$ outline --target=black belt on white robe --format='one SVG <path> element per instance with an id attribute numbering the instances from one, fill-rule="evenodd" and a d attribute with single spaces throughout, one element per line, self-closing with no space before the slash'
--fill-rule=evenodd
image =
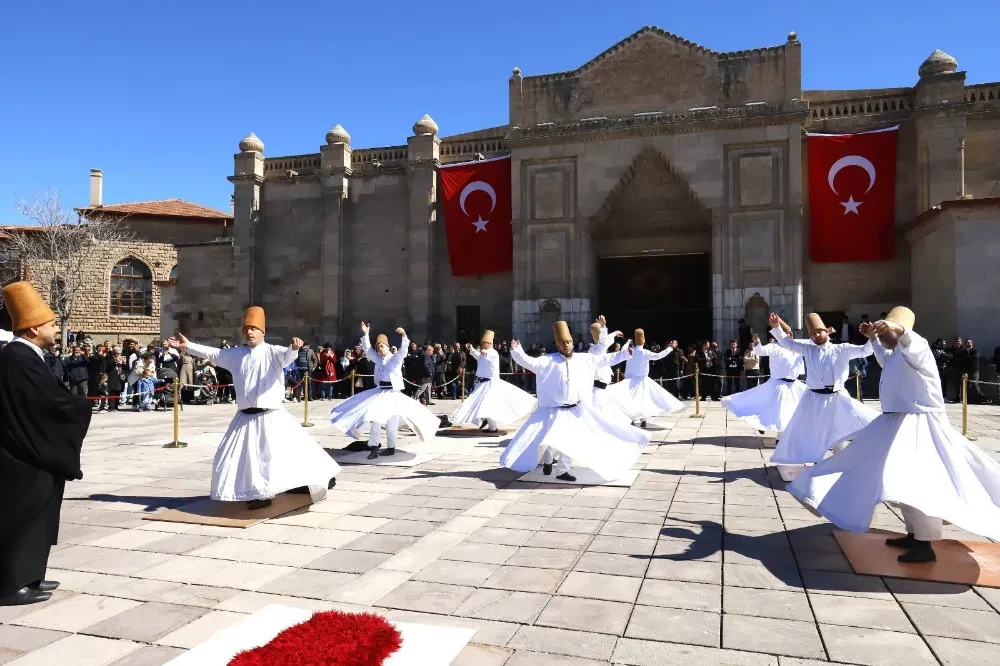
<path id="1" fill-rule="evenodd" d="M 797 381 L 797 379 L 793 378 L 779 378 L 781 377 L 777 378 L 781 381 L 789 383 L 793 383 Z"/>
<path id="2" fill-rule="evenodd" d="M 836 390 L 834 386 L 827 386 L 821 389 L 809 389 L 816 394 L 829 395 L 836 393 Z"/>
<path id="3" fill-rule="evenodd" d="M 392 390 L 393 386 L 391 382 L 380 381 L 378 387 L 381 390 Z"/>
<path id="4" fill-rule="evenodd" d="M 239 411 L 244 414 L 251 415 L 259 414 L 276 410 L 271 409 L 256 407 L 252 407 L 250 408 L 243 409 Z"/>
<path id="5" fill-rule="evenodd" d="M 571 409 L 576 407 L 580 404 L 576 403 L 572 404 L 562 405 L 558 406 L 558 409 Z"/>
<path id="6" fill-rule="evenodd" d="M 487 382 L 491 381 L 491 378 L 487 377 L 477 377 L 476 380 L 477 383 Z"/>
<path id="7" fill-rule="evenodd" d="M 603 382 L 599 380 L 595 380 L 593 386 L 594 384 L 594 388 L 601 389 L 606 389 L 608 385 L 606 382 Z"/>

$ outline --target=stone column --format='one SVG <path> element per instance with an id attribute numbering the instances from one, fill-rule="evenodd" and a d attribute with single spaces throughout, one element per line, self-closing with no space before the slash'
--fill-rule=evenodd
<path id="1" fill-rule="evenodd" d="M 522 126 L 522 114 L 523 110 L 522 93 L 522 86 L 523 80 L 520 69 L 514 66 L 509 82 L 509 125 L 512 127 L 518 127 Z"/>
<path id="2" fill-rule="evenodd" d="M 914 111 L 917 145 L 917 214 L 921 213 L 945 201 L 958 198 L 961 187 L 959 146 L 964 143 L 966 127 L 965 102 L 965 72 L 957 72 L 957 60 L 937 49 L 918 69 L 920 79 L 915 89 Z"/>
<path id="3" fill-rule="evenodd" d="M 409 259 L 409 322 L 404 325 L 412 340 L 421 342 L 431 335 L 433 303 L 432 284 L 433 250 L 432 245 L 433 235 L 432 231 L 436 218 L 436 171 L 440 164 L 440 142 L 437 124 L 426 114 L 413 125 L 414 136 L 408 138 L 407 182 L 409 194 L 409 220 L 407 252 Z"/>
<path id="4" fill-rule="evenodd" d="M 234 175 L 227 179 L 234 185 L 233 204 L 234 225 L 233 264 L 239 276 L 238 293 L 244 307 L 262 302 L 263 279 L 258 277 L 260 270 L 259 254 L 256 241 L 256 228 L 260 215 L 260 194 L 264 179 L 264 145 L 253 132 L 239 143 L 240 152 L 234 156 Z"/>
<path id="5" fill-rule="evenodd" d="M 339 123 L 326 134 L 326 145 L 321 148 L 321 174 L 320 178 L 323 206 L 321 261 L 321 283 L 322 295 L 321 328 L 323 339 L 338 339 L 338 343 L 343 343 L 349 327 L 343 318 L 348 309 L 348 291 L 344 282 L 346 236 L 345 211 L 344 207 L 348 197 L 349 178 L 352 174 L 350 136 Z"/>

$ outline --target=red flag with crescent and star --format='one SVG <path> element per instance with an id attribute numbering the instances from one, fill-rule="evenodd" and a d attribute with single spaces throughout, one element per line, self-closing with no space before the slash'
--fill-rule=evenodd
<path id="1" fill-rule="evenodd" d="M 448 249 L 453 276 L 471 276 L 511 271 L 513 267 L 513 245 L 511 215 L 511 158 L 506 157 L 447 165 L 442 165 L 439 172 Z"/>
<path id="2" fill-rule="evenodd" d="M 810 257 L 815 262 L 853 262 L 888 260 L 895 258 L 895 188 L 898 127 L 857 134 L 832 135 L 809 134 L 807 138 L 808 164 Z"/>

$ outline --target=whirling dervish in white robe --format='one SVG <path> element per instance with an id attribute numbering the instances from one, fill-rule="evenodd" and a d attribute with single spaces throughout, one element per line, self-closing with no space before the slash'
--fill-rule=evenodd
<path id="1" fill-rule="evenodd" d="M 782 433 L 792 419 L 807 386 L 797 378 L 805 372 L 805 365 L 802 356 L 771 341 L 766 345 L 761 345 L 758 335 L 753 335 L 753 351 L 759 357 L 769 357 L 769 378 L 757 387 L 733 394 L 722 398 L 722 403 L 736 417 L 741 419 L 759 431 Z"/>
<path id="2" fill-rule="evenodd" d="M 601 365 L 595 372 L 593 393 L 592 391 L 592 407 L 610 419 L 623 422 L 631 425 L 631 418 L 625 405 L 621 403 L 618 395 L 608 390 L 612 382 L 612 365 Z M 619 330 L 609 335 L 604 317 L 602 315 L 590 328 L 594 343 L 590 345 L 588 353 L 598 356 L 602 356 L 608 353 L 616 338 L 622 335 Z"/>
<path id="3" fill-rule="evenodd" d="M 535 374 L 539 406 L 515 434 L 500 457 L 500 464 L 516 471 L 530 472 L 542 461 L 544 474 L 550 474 L 554 462 L 558 480 L 571 481 L 577 480 L 569 471 L 573 463 L 590 469 L 603 479 L 612 480 L 619 478 L 629 471 L 649 442 L 650 434 L 622 422 L 609 419 L 591 407 L 590 400 L 596 368 L 619 363 L 628 357 L 629 341 L 618 354 L 595 355 L 587 353 L 572 353 L 573 343 L 566 321 L 558 321 L 553 325 L 558 352 L 535 358 L 529 357 L 515 340 L 510 344 L 513 361 Z"/>
<path id="4" fill-rule="evenodd" d="M 883 413 L 854 435 L 854 441 L 843 451 L 802 472 L 788 488 L 789 492 L 842 529 L 865 533 L 879 502 L 900 504 L 908 536 L 886 540 L 889 545 L 907 549 L 898 559 L 904 562 L 927 562 L 937 559 L 929 542 L 941 538 L 942 520 L 995 541 L 1000 540 L 1000 465 L 951 426 L 947 418 L 936 361 L 926 340 L 912 330 L 915 318 L 908 308 L 896 307 L 883 320 L 862 328 L 862 332 L 870 337 L 882 371 L 879 392 Z"/>
<path id="5" fill-rule="evenodd" d="M 214 459 L 210 498 L 221 501 L 248 501 L 251 510 L 270 505 L 273 497 L 285 491 L 308 492 L 315 502 L 323 498 L 340 470 L 339 466 L 282 405 L 285 393 L 284 368 L 296 359 L 302 341 L 294 337 L 290 348 L 264 343 L 265 317 L 263 309 L 253 306 L 246 311 L 242 325 L 247 346 L 219 349 L 190 342 L 181 334 L 169 341 L 171 345 L 226 369 L 232 374 L 238 410 L 222 439 Z"/>
<path id="6" fill-rule="evenodd" d="M 644 329 L 635 329 L 635 351 L 626 363 L 625 379 L 608 389 L 614 393 L 620 403 L 625 406 L 633 423 L 638 421 L 645 428 L 647 419 L 669 413 L 682 411 L 685 405 L 649 377 L 649 363 L 663 358 L 673 352 L 672 347 L 668 346 L 659 352 L 654 353 L 644 348 L 645 338 Z"/>
<path id="7" fill-rule="evenodd" d="M 841 443 L 874 419 L 879 413 L 851 397 L 843 385 L 849 375 L 849 360 L 866 357 L 872 353 L 871 343 L 856 345 L 848 343 L 834 344 L 829 341 L 828 330 L 817 313 L 811 313 L 805 318 L 812 342 L 795 341 L 785 333 L 786 324 L 777 315 L 771 314 L 771 334 L 779 345 L 804 357 L 807 371 L 807 388 L 773 453 L 769 462 L 776 464 L 799 465 L 817 462 L 832 448 L 838 451 L 843 448 Z"/>
<path id="8" fill-rule="evenodd" d="M 451 416 L 450 421 L 455 424 L 466 424 L 486 427 L 488 432 L 497 432 L 497 424 L 509 424 L 520 420 L 532 411 L 536 403 L 534 396 L 503 380 L 500 374 L 500 356 L 493 347 L 494 331 L 486 330 L 481 338 L 479 351 L 470 345 L 466 345 L 467 350 L 477 361 L 476 388 Z"/>
<path id="9" fill-rule="evenodd" d="M 370 344 L 368 323 L 362 322 L 361 328 L 363 335 L 360 342 L 366 356 L 374 363 L 375 387 L 357 394 L 331 409 L 331 421 L 339 430 L 356 439 L 360 439 L 364 428 L 369 427 L 369 459 L 394 455 L 398 428 L 404 423 L 413 431 L 422 442 L 428 442 L 433 438 L 440 424 L 440 418 L 416 400 L 403 394 L 402 366 L 409 347 L 409 340 L 403 328 L 397 328 L 396 332 L 402 337 L 395 355 L 390 352 L 387 336 L 381 334 L 377 337 L 375 349 Z M 381 428 L 386 430 L 387 448 L 379 454 Z"/>

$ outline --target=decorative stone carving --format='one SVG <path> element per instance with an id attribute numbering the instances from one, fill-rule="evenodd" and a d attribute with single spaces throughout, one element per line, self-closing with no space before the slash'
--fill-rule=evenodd
<path id="1" fill-rule="evenodd" d="M 516 77 L 520 77 L 521 75 L 521 71 L 519 67 L 515 66 L 512 71 L 512 76 Z"/>
<path id="2" fill-rule="evenodd" d="M 348 132 L 339 123 L 326 133 L 326 140 L 329 145 L 332 145 L 340 143 L 345 144 L 350 144 L 351 138 Z"/>
<path id="3" fill-rule="evenodd" d="M 943 74 L 950 74 L 957 70 L 958 64 L 956 59 L 941 50 L 935 50 L 922 64 L 918 69 L 918 73 L 921 78 Z"/>
<path id="4" fill-rule="evenodd" d="M 741 206 L 757 206 L 770 205 L 774 203 L 774 192 L 773 155 L 748 155 L 739 157 L 739 202 Z"/>
<path id="5" fill-rule="evenodd" d="M 564 191 L 565 173 L 562 169 L 552 170 L 539 170 L 532 172 L 533 180 L 531 208 L 533 219 L 561 219 L 564 215 Z"/>
<path id="6" fill-rule="evenodd" d="M 439 128 L 435 121 L 427 114 L 424 114 L 413 126 L 413 133 L 417 136 L 430 134 L 431 135 L 438 135 Z"/>
<path id="7" fill-rule="evenodd" d="M 745 309 L 744 318 L 749 326 L 757 333 L 762 336 L 761 343 L 766 343 L 767 339 L 765 333 L 768 329 L 769 305 L 759 292 L 755 292 L 745 304 Z"/>
<path id="8" fill-rule="evenodd" d="M 246 137 L 240 141 L 239 146 L 240 151 L 244 153 L 263 153 L 264 149 L 264 145 L 260 139 L 252 132 Z"/>
<path id="9" fill-rule="evenodd" d="M 797 32 L 791 30 L 788 34 L 788 42 L 796 42 L 798 41 L 798 37 Z"/>

